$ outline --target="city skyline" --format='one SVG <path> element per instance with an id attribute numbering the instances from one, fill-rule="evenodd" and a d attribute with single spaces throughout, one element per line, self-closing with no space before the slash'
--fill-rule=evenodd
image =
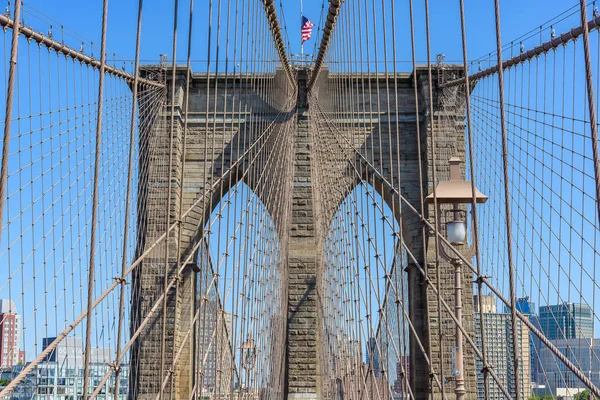
<path id="1" fill-rule="evenodd" d="M 26 379 L 17 386 L 11 398 L 14 400 L 45 399 L 61 398 L 60 396 L 78 397 L 83 395 L 84 350 L 82 337 L 67 337 L 28 375 Z M 91 348 L 89 376 L 94 386 L 90 387 L 88 395 L 98 386 L 104 375 L 112 369 L 111 348 Z M 129 362 L 120 363 L 119 372 L 119 400 L 124 400 L 128 398 L 128 385 Z M 114 370 L 97 398 L 105 400 L 114 398 L 116 375 Z M 0 378 L 11 380 L 27 365 L 16 365 L 9 368 L 5 368 L 0 371 Z M 43 350 L 54 341 L 55 337 L 42 338 Z"/>

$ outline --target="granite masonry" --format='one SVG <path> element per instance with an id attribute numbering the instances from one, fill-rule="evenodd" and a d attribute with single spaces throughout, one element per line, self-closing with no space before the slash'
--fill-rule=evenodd
<path id="1" fill-rule="evenodd" d="M 321 352 L 322 324 L 318 298 L 320 251 L 319 226 L 325 226 L 349 191 L 320 191 L 319 186 L 328 182 L 314 182 L 315 168 L 345 169 L 338 164 L 347 162 L 347 156 L 360 158 L 353 149 L 339 144 L 339 139 L 322 127 L 316 118 L 315 101 L 327 108 L 333 106 L 336 76 L 323 69 L 309 97 L 306 86 L 311 70 L 295 70 L 297 80 L 293 86 L 281 70 L 259 78 L 267 80 L 272 94 L 266 97 L 256 91 L 252 80 L 237 78 L 207 78 L 206 74 L 191 75 L 188 116 L 184 115 L 186 74 L 183 67 L 176 73 L 174 130 L 171 138 L 170 104 L 156 111 L 161 114 L 150 137 L 141 139 L 140 158 L 150 160 L 150 165 L 140 176 L 138 235 L 142 238 L 137 252 L 151 251 L 133 277 L 132 332 L 144 322 L 152 306 L 164 290 L 165 253 L 169 278 L 175 275 L 177 265 L 187 258 L 204 227 L 203 223 L 226 192 L 241 180 L 254 190 L 256 171 L 245 171 L 242 163 L 235 163 L 249 143 L 253 143 L 269 123 L 288 137 L 288 148 L 274 142 L 263 143 L 265 151 L 286 149 L 290 153 L 270 161 L 267 178 L 273 191 L 285 188 L 291 197 L 279 206 L 262 199 L 274 220 L 285 257 L 282 261 L 287 273 L 287 303 L 281 307 L 288 312 L 282 331 L 287 333 L 281 398 L 313 400 L 325 398 L 323 360 Z M 423 180 L 425 196 L 433 189 L 432 161 L 429 136 L 435 131 L 437 157 L 435 162 L 438 181 L 449 179 L 448 160 L 453 157 L 465 158 L 463 108 L 458 94 L 440 103 L 434 78 L 434 116 L 429 115 L 429 87 L 426 69 L 418 68 L 419 121 L 416 117 L 412 73 L 398 73 L 396 96 L 389 97 L 384 89 L 390 83 L 381 75 L 366 75 L 361 81 L 355 76 L 350 87 L 358 93 L 349 109 L 364 110 L 369 101 L 376 101 L 381 112 L 372 115 L 368 130 L 359 121 L 361 114 L 339 116 L 338 126 L 345 125 L 364 158 L 381 167 L 384 178 L 389 180 L 394 171 L 401 171 L 401 194 L 418 209 L 421 195 L 419 181 Z M 343 187 L 351 188 L 363 180 L 371 184 L 395 212 L 395 217 L 403 227 L 404 239 L 427 273 L 427 280 L 412 261 L 406 269 L 409 285 L 409 313 L 421 343 L 411 336 L 410 380 L 417 399 L 427 399 L 431 390 L 441 398 L 420 345 L 424 348 L 437 375 L 442 358 L 445 378 L 451 377 L 452 351 L 455 327 L 449 315 L 441 309 L 430 287 L 438 284 L 445 300 L 453 307 L 453 267 L 441 261 L 437 271 L 433 235 L 425 229 L 417 214 L 401 210 L 399 197 L 384 188 L 381 177 L 365 169 L 361 176 L 346 168 Z M 144 338 L 133 346 L 130 391 L 137 399 L 153 399 L 160 389 L 161 342 L 165 340 L 166 355 L 182 344 L 194 311 L 196 264 L 192 260 L 184 268 L 176 287 L 168 292 L 168 320 L 163 328 L 162 307 L 149 317 Z M 176 383 L 165 388 L 176 399 L 188 399 L 196 379 L 193 340 L 188 342 L 175 367 L 167 359 L 166 368 Z M 475 399 L 476 393 L 474 353 L 465 345 L 467 399 Z M 315 134 L 340 152 L 332 155 L 328 165 L 316 164 Z M 471 285 L 465 285 L 463 307 L 466 329 L 473 331 L 473 295 Z M 167 211 L 170 223 L 176 223 L 168 238 L 168 252 L 163 245 L 150 247 L 166 230 Z M 200 204 L 179 222 L 181 194 L 183 212 L 196 202 Z M 183 171 L 183 124 L 187 117 L 188 129 Z M 418 163 L 417 122 L 421 132 L 421 169 Z M 208 139 L 222 152 L 205 153 Z M 442 382 L 448 395 L 454 390 L 453 381 Z M 425 210 L 425 217 L 433 221 L 433 208 Z M 259 160 L 253 164 L 258 171 L 267 163 Z M 464 282 L 472 281 L 472 275 L 465 272 Z M 269 196 L 269 191 L 262 190 L 260 196 Z M 206 118 L 207 106 L 212 117 Z"/>

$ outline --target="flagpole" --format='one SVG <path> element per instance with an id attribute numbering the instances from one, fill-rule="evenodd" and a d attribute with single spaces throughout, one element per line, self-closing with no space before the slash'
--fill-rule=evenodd
<path id="1" fill-rule="evenodd" d="M 301 22 L 301 28 L 302 30 L 303 22 L 303 4 L 302 0 L 300 0 Z M 301 59 L 303 62 L 303 43 L 302 34 L 301 37 Z"/>

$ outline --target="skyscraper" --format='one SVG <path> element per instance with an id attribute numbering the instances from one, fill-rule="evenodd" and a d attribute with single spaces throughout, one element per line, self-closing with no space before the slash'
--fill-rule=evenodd
<path id="1" fill-rule="evenodd" d="M 541 367 L 543 374 L 539 374 L 539 384 L 544 385 L 548 388 L 550 393 L 556 395 L 561 392 L 566 395 L 571 396 L 587 388 L 575 374 L 565 367 L 548 347 L 542 346 L 539 352 Z M 600 339 L 579 338 L 575 339 L 561 339 L 553 340 L 553 344 L 558 348 L 560 352 L 570 360 L 575 360 L 582 373 L 596 386 L 600 385 Z"/>
<path id="2" fill-rule="evenodd" d="M 557 341 L 564 340 L 569 344 L 571 339 L 591 339 L 593 336 L 593 330 L 594 318 L 591 308 L 586 304 L 564 302 L 556 305 L 539 306 L 539 316 L 532 319 L 532 323 L 549 339 L 556 343 Z M 543 371 L 546 358 L 542 359 L 545 347 L 537 337 L 533 339 L 535 358 L 534 368 L 532 372 L 535 381 L 539 384 L 546 384 L 547 376 Z"/>
<path id="3" fill-rule="evenodd" d="M 68 366 L 72 367 L 76 366 L 80 366 L 84 364 L 84 346 L 83 339 L 78 337 L 66 337 L 56 345 L 56 346 L 44 359 L 44 361 L 56 362 L 63 366 Z M 108 363 L 113 362 L 110 348 L 100 348 L 92 347 L 90 350 L 90 363 Z M 57 337 L 47 337 L 42 339 L 42 351 L 44 351 Z"/>
<path id="4" fill-rule="evenodd" d="M 541 330 L 540 326 L 539 317 L 537 314 L 536 303 L 530 301 L 529 295 L 521 298 L 516 298 L 516 310 L 528 316 L 530 321 L 537 329 Z M 532 382 L 537 382 L 537 375 L 541 368 L 539 356 L 541 343 L 538 337 L 534 334 L 530 334 L 530 347 L 531 369 L 531 378 Z M 510 313 L 510 307 L 505 306 L 505 313 Z"/>
<path id="5" fill-rule="evenodd" d="M 564 302 L 556 305 L 540 306 L 539 314 L 540 327 L 545 336 L 550 340 L 563 339 L 592 338 L 593 334 L 593 314 L 591 308 L 586 304 Z"/>
<path id="6" fill-rule="evenodd" d="M 481 299 L 481 309 L 483 313 L 497 313 L 496 298 L 492 295 L 482 295 L 480 301 Z M 474 295 L 474 311 L 479 313 L 479 297 Z"/>
<path id="7" fill-rule="evenodd" d="M 517 311 L 527 315 L 536 315 L 536 303 L 530 301 L 529 295 L 524 297 L 516 299 L 516 307 Z M 504 310 L 505 313 L 510 313 L 510 307 L 506 306 L 505 305 Z"/>
<path id="8" fill-rule="evenodd" d="M 401 360 L 396 362 L 396 373 L 395 380 L 393 385 L 394 399 L 402 399 L 404 395 L 404 397 L 408 397 L 408 388 L 407 383 L 410 382 L 410 356 L 401 356 Z M 402 376 L 402 370 L 404 370 L 404 376 Z"/>
<path id="9" fill-rule="evenodd" d="M 16 313 L 16 304 L 10 300 L 0 299 L 0 367 L 10 367 L 19 363 L 20 325 L 20 315 Z"/>
<path id="10" fill-rule="evenodd" d="M 366 364 L 370 364 L 373 371 L 374 377 L 381 377 L 381 366 L 379 350 L 375 338 L 371 337 L 368 342 L 366 352 Z"/>
<path id="11" fill-rule="evenodd" d="M 477 311 L 474 316 L 475 332 L 475 343 L 480 349 L 482 344 L 481 330 L 482 324 L 485 337 L 487 363 L 493 366 L 496 374 L 501 383 L 510 393 L 515 398 L 513 351 L 511 320 L 511 313 L 498 313 L 495 304 L 496 298 L 492 295 L 484 295 L 482 299 L 482 315 Z M 524 323 L 517 321 L 517 340 L 519 360 L 520 392 L 520 397 L 527 399 L 531 393 L 530 368 L 530 331 Z M 504 398 L 501 388 L 490 378 L 489 383 L 489 399 Z M 482 375 L 478 374 L 477 386 L 479 399 L 484 399 L 484 384 Z M 479 372 L 483 367 L 481 360 L 476 358 L 476 367 Z M 478 305 L 478 299 L 475 295 L 474 304 Z"/>
<path id="12" fill-rule="evenodd" d="M 222 311 L 217 301 L 209 300 L 202 305 L 203 309 L 199 315 L 203 315 L 203 325 L 200 330 L 199 344 L 202 350 L 204 359 L 203 364 L 203 392 L 209 397 L 216 393 L 226 393 L 231 390 L 233 376 L 232 367 L 235 355 L 235 348 L 233 347 L 231 334 L 233 327 L 233 314 Z"/>

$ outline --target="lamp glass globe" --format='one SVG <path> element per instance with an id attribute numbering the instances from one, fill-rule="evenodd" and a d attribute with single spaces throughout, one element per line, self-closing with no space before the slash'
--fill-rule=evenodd
<path id="1" fill-rule="evenodd" d="M 466 227 L 466 223 L 463 221 L 452 221 L 447 224 L 447 236 L 449 241 L 454 245 L 460 245 L 465 243 L 467 230 Z"/>

